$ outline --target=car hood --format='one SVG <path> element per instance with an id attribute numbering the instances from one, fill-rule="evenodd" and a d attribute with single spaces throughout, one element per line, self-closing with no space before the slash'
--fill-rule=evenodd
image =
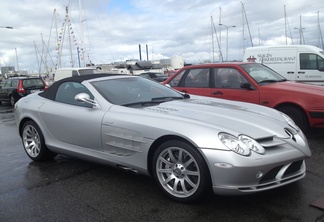
<path id="1" fill-rule="evenodd" d="M 157 112 L 161 114 L 170 115 L 173 117 L 181 117 L 179 125 L 183 121 L 191 121 L 198 125 L 203 124 L 208 127 L 215 128 L 220 132 L 224 131 L 236 135 L 243 134 L 248 135 L 256 139 L 272 136 L 276 136 L 282 138 L 290 138 L 285 131 L 285 128 L 290 128 L 279 112 L 273 109 L 253 104 L 233 101 L 220 99 L 214 99 L 191 95 L 191 99 L 179 100 L 162 103 L 158 106 L 146 107 L 145 110 L 153 112 Z"/>
<path id="2" fill-rule="evenodd" d="M 280 90 L 280 92 L 286 91 L 287 92 L 293 93 L 304 94 L 320 95 L 324 93 L 324 87 L 322 86 L 312 84 L 295 82 L 296 81 L 284 81 L 286 82 L 281 82 L 270 84 L 263 86 L 264 87 L 270 88 L 272 90 Z"/>

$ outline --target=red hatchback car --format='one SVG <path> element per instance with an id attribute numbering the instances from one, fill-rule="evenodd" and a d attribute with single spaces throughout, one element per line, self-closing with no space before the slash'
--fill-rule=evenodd
<path id="1" fill-rule="evenodd" d="M 311 127 L 324 127 L 324 86 L 320 86 L 294 82 L 295 81 L 288 81 L 283 77 L 268 67 L 258 63 L 228 63 L 206 64 L 186 66 L 181 69 L 175 74 L 164 82 L 174 88 L 185 93 L 218 98 L 248 102 L 262 105 L 274 108 L 286 114 L 304 131 Z"/>

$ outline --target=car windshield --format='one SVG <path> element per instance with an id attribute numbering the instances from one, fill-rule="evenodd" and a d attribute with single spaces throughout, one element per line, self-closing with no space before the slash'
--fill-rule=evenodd
<path id="1" fill-rule="evenodd" d="M 247 64 L 244 64 L 240 66 L 257 82 L 261 85 L 277 82 L 287 81 L 284 77 L 279 74 L 266 66 L 258 63 L 251 63 Z"/>
<path id="2" fill-rule="evenodd" d="M 184 95 L 172 89 L 161 84 L 144 78 L 138 77 L 121 77 L 123 78 L 109 79 L 105 80 L 97 81 L 91 83 L 96 89 L 105 99 L 111 103 L 116 105 L 129 106 L 138 106 L 155 105 L 160 103 L 169 101 L 177 99 L 185 99 Z"/>

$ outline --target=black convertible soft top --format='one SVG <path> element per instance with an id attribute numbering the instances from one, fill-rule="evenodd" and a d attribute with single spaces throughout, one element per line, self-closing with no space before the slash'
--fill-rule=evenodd
<path id="1" fill-rule="evenodd" d="M 113 74 L 105 73 L 102 73 L 98 74 L 90 74 L 78 76 L 68 77 L 60 80 L 54 83 L 46 90 L 40 93 L 39 92 L 39 96 L 52 100 L 55 100 L 56 93 L 60 85 L 65 82 L 78 82 L 80 83 L 86 80 L 104 77 L 111 76 L 115 76 L 117 75 L 122 76 L 122 74 Z"/>

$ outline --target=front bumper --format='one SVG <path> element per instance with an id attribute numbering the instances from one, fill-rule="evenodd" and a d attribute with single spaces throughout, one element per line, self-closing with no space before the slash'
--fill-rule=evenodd
<path id="1" fill-rule="evenodd" d="M 206 149 L 201 149 L 206 158 L 209 166 L 213 187 L 214 194 L 227 195 L 239 195 L 258 192 L 273 189 L 299 180 L 305 177 L 306 173 L 306 168 L 305 159 L 308 157 L 303 153 L 296 149 L 282 149 L 281 152 L 273 151 L 268 152 L 264 155 L 259 155 L 254 153 L 248 157 L 241 156 L 231 151 L 226 151 Z"/>

